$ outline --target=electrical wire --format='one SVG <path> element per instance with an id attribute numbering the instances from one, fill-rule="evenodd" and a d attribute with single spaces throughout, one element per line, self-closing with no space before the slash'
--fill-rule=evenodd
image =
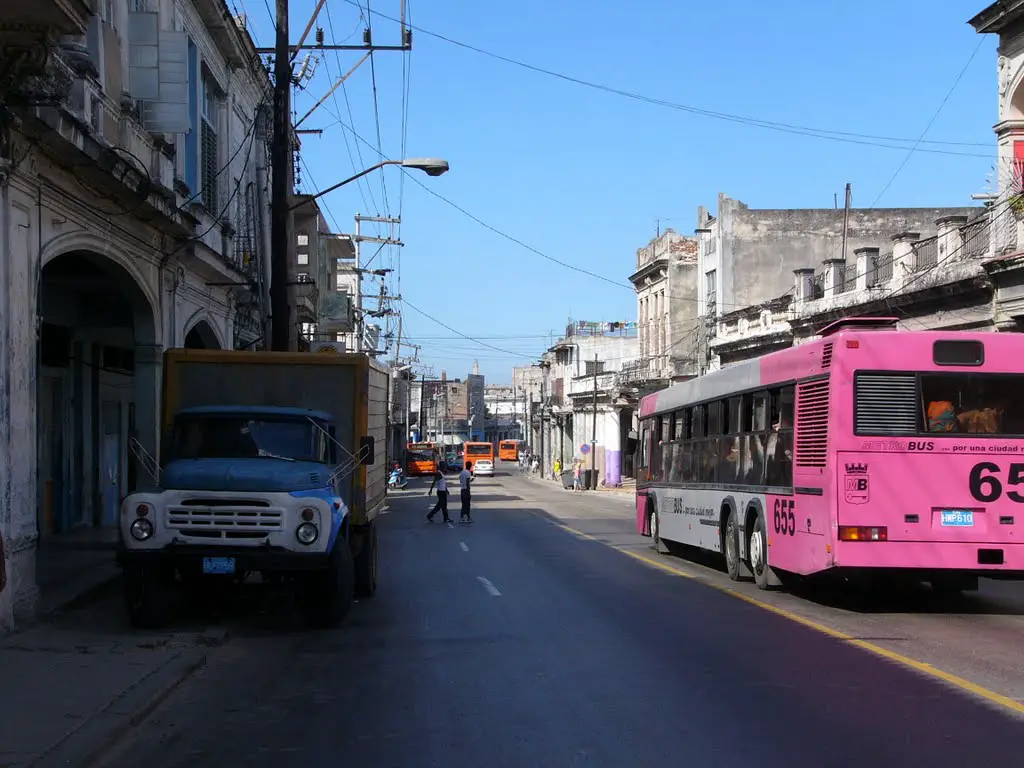
<path id="1" fill-rule="evenodd" d="M 515 352 L 481 341 L 472 338 L 423 311 L 404 298 L 401 301 L 419 314 L 463 338 L 479 345 L 485 347 L 504 353 L 512 355 L 517 358 L 522 356 Z"/>
<path id="2" fill-rule="evenodd" d="M 893 174 L 870 206 L 872 210 L 888 190 L 904 168 L 920 145 L 940 114 L 964 76 L 986 40 L 981 38 L 968 59 L 920 135 Z"/>
<path id="3" fill-rule="evenodd" d="M 505 63 L 567 82 L 634 100 L 706 117 L 765 129 L 835 141 L 900 150 L 907 149 L 903 146 L 895 146 L 880 142 L 894 142 L 913 143 L 910 139 L 817 128 L 788 123 L 758 119 L 730 113 L 716 111 L 648 96 L 640 93 L 611 87 L 548 69 L 477 47 L 426 29 L 408 24 L 410 29 L 450 44 Z M 916 151 L 960 156 L 991 157 L 991 153 L 983 154 L 920 148 Z M 949 146 L 990 146 L 981 142 L 961 142 L 932 140 L 921 143 Z M 377 11 L 372 11 L 373 15 L 394 22 L 401 20 Z M 351 5 L 359 7 L 356 0 L 343 0 Z"/>

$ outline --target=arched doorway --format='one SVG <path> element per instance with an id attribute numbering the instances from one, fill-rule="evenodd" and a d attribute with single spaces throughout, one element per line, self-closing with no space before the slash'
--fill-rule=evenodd
<path id="1" fill-rule="evenodd" d="M 39 312 L 41 321 L 38 351 L 37 406 L 38 450 L 38 530 L 42 539 L 80 527 L 116 529 L 121 498 L 150 479 L 139 475 L 128 444 L 133 436 L 151 453 L 156 456 L 157 400 L 161 359 L 153 305 L 137 277 L 111 259 L 91 251 L 74 250 L 57 255 L 43 266 L 39 287 Z"/>
<path id="2" fill-rule="evenodd" d="M 221 349 L 222 347 L 216 334 L 208 322 L 204 320 L 200 320 L 189 330 L 185 337 L 184 343 L 184 347 L 188 349 Z"/>

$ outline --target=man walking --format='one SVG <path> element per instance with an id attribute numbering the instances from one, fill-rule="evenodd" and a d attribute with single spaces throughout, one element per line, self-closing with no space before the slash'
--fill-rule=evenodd
<path id="1" fill-rule="evenodd" d="M 437 486 L 437 502 L 426 518 L 428 522 L 432 523 L 434 515 L 440 510 L 443 515 L 443 522 L 451 522 L 448 512 L 448 492 L 446 479 L 442 471 L 436 471 L 431 485 L 427 495 L 431 495 L 434 491 L 435 485 Z"/>
<path id="2" fill-rule="evenodd" d="M 470 485 L 474 478 L 471 470 L 473 465 L 472 461 L 466 461 L 464 469 L 459 473 L 461 504 L 460 523 L 473 523 L 470 513 L 471 507 L 471 496 Z"/>

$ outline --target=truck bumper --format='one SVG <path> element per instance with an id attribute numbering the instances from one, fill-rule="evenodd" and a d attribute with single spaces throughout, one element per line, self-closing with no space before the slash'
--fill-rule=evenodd
<path id="1" fill-rule="evenodd" d="M 117 552 L 117 561 L 120 566 L 167 567 L 202 570 L 204 558 L 234 558 L 234 573 L 249 571 L 300 572 L 327 569 L 330 555 L 326 553 L 305 553 L 279 549 L 184 546 L 180 545 L 157 550 L 132 550 L 121 546 Z"/>

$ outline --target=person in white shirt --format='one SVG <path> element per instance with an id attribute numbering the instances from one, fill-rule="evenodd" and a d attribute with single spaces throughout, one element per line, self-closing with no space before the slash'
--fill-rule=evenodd
<path id="1" fill-rule="evenodd" d="M 473 480 L 472 467 L 472 461 L 466 461 L 464 469 L 459 473 L 461 504 L 460 523 L 473 523 L 470 513 L 471 501 L 470 485 Z"/>
<path id="2" fill-rule="evenodd" d="M 437 488 L 437 503 L 426 517 L 427 521 L 432 523 L 434 515 L 440 510 L 442 512 L 444 522 L 451 522 L 448 512 L 448 492 L 446 478 L 441 470 L 435 472 L 433 481 L 427 495 L 431 495 L 434 492 L 435 484 Z"/>

